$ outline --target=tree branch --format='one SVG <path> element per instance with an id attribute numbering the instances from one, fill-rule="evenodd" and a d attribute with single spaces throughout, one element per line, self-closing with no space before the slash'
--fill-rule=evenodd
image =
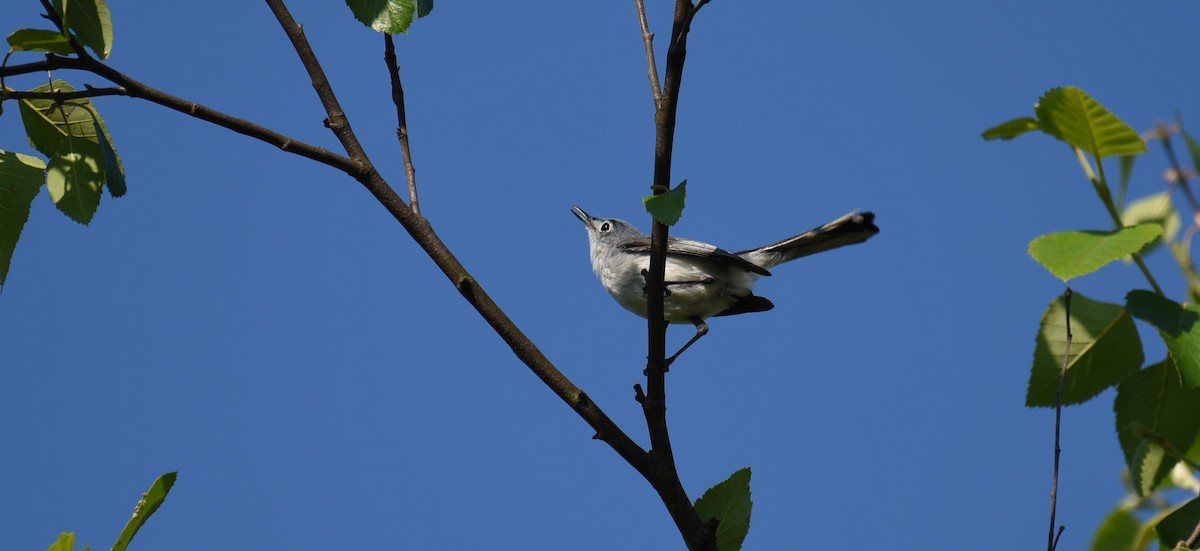
<path id="1" fill-rule="evenodd" d="M 0 100 L 9 99 L 47 99 L 61 102 L 84 98 L 120 95 L 129 95 L 124 87 L 96 88 L 85 84 L 85 90 L 80 90 L 69 92 L 25 92 L 13 90 L 0 90 Z"/>
<path id="2" fill-rule="evenodd" d="M 126 95 L 151 102 L 276 146 L 283 150 L 335 168 L 360 182 L 401 225 L 442 271 L 463 296 L 511 348 L 516 356 L 595 431 L 594 438 L 605 442 L 643 476 L 650 478 L 652 471 L 649 455 L 614 423 L 585 393 L 562 374 L 492 300 L 443 243 L 427 220 L 409 208 L 370 163 L 348 123 L 316 58 L 296 23 L 280 0 L 267 1 L 291 40 L 311 78 L 328 116 L 327 122 L 351 157 L 343 156 L 297 140 L 250 122 L 168 94 L 131 78 L 77 49 L 78 58 L 48 54 L 45 60 L 0 68 L 0 77 L 13 76 L 60 69 L 85 71 L 104 78 L 125 89 Z"/>
<path id="3" fill-rule="evenodd" d="M 665 347 L 667 324 L 664 317 L 665 265 L 668 227 L 655 219 L 652 224 L 650 263 L 646 278 L 648 333 L 648 356 L 646 390 L 641 401 L 651 442 L 651 455 L 654 465 L 654 478 L 650 479 L 690 550 L 716 551 L 714 530 L 699 518 L 679 478 L 670 441 L 666 417 L 665 377 L 667 370 Z M 665 193 L 670 187 L 674 132 L 679 94 L 686 52 L 687 33 L 696 10 L 689 0 L 676 0 L 670 41 L 667 53 L 663 87 L 656 101 L 655 124 L 656 136 L 653 184 L 654 194 Z M 648 64 L 655 76 L 653 49 L 647 47 Z M 644 28 L 644 42 L 649 30 Z M 637 0 L 641 17 L 641 0 Z"/>
<path id="4" fill-rule="evenodd" d="M 536 346 L 507 316 L 467 271 L 436 234 L 428 220 L 411 210 L 368 161 L 339 107 L 335 96 L 302 32 L 281 0 L 266 0 L 292 42 L 308 72 L 331 121 L 330 127 L 338 136 L 351 156 L 360 159 L 365 169 L 359 173 L 346 172 L 360 182 L 401 225 L 451 281 L 462 295 L 509 346 L 522 362 L 596 431 L 594 438 L 604 441 L 643 476 L 649 476 L 651 465 L 649 455 L 634 442 L 579 388 L 557 369 Z"/>
<path id="5" fill-rule="evenodd" d="M 407 126 L 403 86 L 400 79 L 398 63 L 395 51 L 394 41 L 392 35 L 387 33 L 382 33 L 385 40 L 385 52 L 384 59 L 388 69 L 391 85 L 393 103 L 395 104 L 397 115 L 397 136 L 401 150 L 406 179 L 409 193 L 409 205 L 415 213 L 420 214 L 419 204 L 417 194 L 415 169 L 411 156 Z"/>
<path id="6" fill-rule="evenodd" d="M 652 91 L 652 97 L 656 111 L 661 108 L 662 94 L 653 46 L 654 33 L 650 32 L 643 0 L 635 0 L 635 4 L 647 59 L 649 80 Z"/>
<path id="7" fill-rule="evenodd" d="M 1063 296 L 1065 311 L 1066 342 L 1059 382 L 1056 394 L 1056 409 L 1054 443 L 1053 476 L 1051 495 L 1048 543 L 1047 551 L 1055 551 L 1060 537 L 1065 527 L 1058 526 L 1056 536 L 1056 517 L 1057 495 L 1061 449 L 1060 446 L 1061 418 L 1063 403 L 1062 395 L 1073 336 L 1071 330 L 1070 306 L 1072 294 L 1072 290 L 1067 286 Z"/>
<path id="8" fill-rule="evenodd" d="M 42 61 L 0 68 L 0 77 L 10 76 L 62 69 L 85 71 L 104 78 L 124 89 L 127 96 L 146 100 L 151 102 L 276 146 L 282 150 L 302 156 L 329 166 L 354 176 L 364 171 L 358 162 L 320 147 L 303 142 L 248 121 L 166 93 L 135 80 L 91 57 L 77 58 L 59 56 L 50 54 Z"/>

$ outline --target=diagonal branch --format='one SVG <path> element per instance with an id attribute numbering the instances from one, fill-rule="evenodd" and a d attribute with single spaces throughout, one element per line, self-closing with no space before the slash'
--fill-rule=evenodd
<path id="1" fill-rule="evenodd" d="M 410 208 L 368 161 L 338 104 L 331 87 L 303 33 L 281 0 L 267 0 L 313 80 L 313 84 L 329 116 L 330 126 L 351 156 L 362 163 L 364 170 L 358 173 L 346 172 L 359 181 L 402 226 L 451 281 L 462 295 L 509 346 L 522 362 L 596 431 L 594 438 L 604 441 L 632 466 L 646 477 L 651 470 L 649 455 L 634 442 L 579 388 L 560 372 L 489 296 L 441 240 L 428 221 Z"/>
<path id="2" fill-rule="evenodd" d="M 124 89 L 128 96 L 146 100 L 276 146 L 283 150 L 335 168 L 360 182 L 401 225 L 442 271 L 463 296 L 511 348 L 516 356 L 595 431 L 593 438 L 604 441 L 643 476 L 650 478 L 652 470 L 649 454 L 624 433 L 585 393 L 562 374 L 495 303 L 442 242 L 427 220 L 409 208 L 371 164 L 348 123 L 318 62 L 301 30 L 280 0 L 267 1 L 287 33 L 311 78 L 328 116 L 326 123 L 334 132 L 350 156 L 344 156 L 294 139 L 253 123 L 168 94 L 131 78 L 99 61 L 76 48 L 77 57 L 65 57 L 51 54 L 41 61 L 0 68 L 0 77 L 63 69 L 84 71 L 104 78 Z"/>
<path id="3" fill-rule="evenodd" d="M 415 213 L 420 214 L 416 183 L 415 167 L 412 161 L 407 127 L 403 85 L 400 79 L 398 63 L 395 51 L 394 41 L 392 35 L 387 33 L 382 33 L 385 39 L 385 53 L 384 57 L 390 77 L 393 102 L 396 106 L 397 118 L 397 136 L 401 150 L 406 179 L 409 193 L 409 205 Z"/>

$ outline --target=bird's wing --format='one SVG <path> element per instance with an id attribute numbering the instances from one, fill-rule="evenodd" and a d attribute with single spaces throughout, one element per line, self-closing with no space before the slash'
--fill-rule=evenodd
<path id="1" fill-rule="evenodd" d="M 687 256 L 709 259 L 721 263 L 736 266 L 746 271 L 770 277 L 770 272 L 764 268 L 732 253 L 707 243 L 672 236 L 668 238 L 668 255 Z M 650 254 L 650 236 L 644 236 L 639 238 L 628 241 L 622 245 L 623 249 L 635 253 Z"/>

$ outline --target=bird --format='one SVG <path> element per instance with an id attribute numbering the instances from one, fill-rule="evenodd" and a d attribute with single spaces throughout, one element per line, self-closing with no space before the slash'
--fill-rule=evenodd
<path id="1" fill-rule="evenodd" d="M 671 324 L 694 324 L 696 332 L 689 341 L 667 360 L 668 367 L 686 350 L 709 331 L 707 318 L 767 311 L 775 307 L 771 300 L 751 292 L 759 277 L 772 276 L 770 269 L 788 261 L 845 246 L 864 242 L 879 232 L 873 211 L 853 211 L 828 223 L 769 245 L 733 252 L 703 242 L 672 236 L 668 237 L 665 273 L 664 319 Z M 606 290 L 622 307 L 644 318 L 649 315 L 645 279 L 649 266 L 651 239 L 630 223 L 617 219 L 593 217 L 577 205 L 571 211 L 586 226 L 592 268 Z"/>

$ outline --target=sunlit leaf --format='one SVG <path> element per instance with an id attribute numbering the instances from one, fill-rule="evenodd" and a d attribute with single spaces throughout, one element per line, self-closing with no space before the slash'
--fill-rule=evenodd
<path id="1" fill-rule="evenodd" d="M 1130 203 L 1121 213 L 1122 224 L 1127 227 L 1149 222 L 1162 226 L 1163 234 L 1160 239 L 1155 239 L 1142 250 L 1141 254 L 1148 254 L 1164 242 L 1174 240 L 1181 228 L 1181 219 L 1171 199 L 1171 194 L 1165 191 L 1140 198 Z M 1125 159 L 1133 157 L 1121 157 Z"/>
<path id="2" fill-rule="evenodd" d="M 170 472 L 158 477 L 136 506 L 132 517 L 128 522 L 112 547 L 112 551 L 124 551 L 137 532 L 163 503 L 176 480 L 177 472 Z"/>
<path id="3" fill-rule="evenodd" d="M 1165 462 L 1170 464 L 1165 468 L 1169 470 L 1179 460 L 1168 456 L 1162 446 L 1150 441 L 1143 440 L 1135 450 L 1130 462 L 1129 470 L 1131 485 L 1138 496 L 1147 497 L 1153 492 L 1157 484 L 1156 476 L 1164 467 Z"/>
<path id="4" fill-rule="evenodd" d="M 1113 156 L 1143 153 L 1147 150 L 1145 143 L 1135 130 L 1108 110 L 1104 106 L 1077 87 L 1063 87 L 1049 90 L 1040 98 L 1035 110 L 1040 128 L 1045 132 L 1092 155 L 1102 158 Z"/>
<path id="5" fill-rule="evenodd" d="M 7 41 L 12 49 L 16 51 L 39 51 L 65 55 L 70 55 L 73 51 L 66 37 L 57 31 L 40 29 L 31 29 L 25 28 L 16 30 L 7 37 Z"/>
<path id="6" fill-rule="evenodd" d="M 1108 515 L 1095 534 L 1090 551 L 1130 551 L 1134 549 L 1134 545 L 1142 528 L 1142 523 L 1128 508 L 1118 507 Z"/>
<path id="7" fill-rule="evenodd" d="M 1010 140 L 1028 132 L 1038 129 L 1038 120 L 1028 117 L 1018 117 L 988 129 L 982 133 L 982 137 L 986 140 L 993 140 L 997 139 L 1006 140 Z"/>
<path id="8" fill-rule="evenodd" d="M 1120 382 L 1138 370 L 1144 360 L 1141 342 L 1131 315 L 1122 306 L 1094 301 L 1075 291 L 1071 298 L 1070 316 L 1072 339 L 1063 386 L 1063 404 L 1068 405 L 1086 402 L 1107 388 Z M 1056 405 L 1056 396 L 1066 348 L 1066 312 L 1063 297 L 1056 297 L 1041 319 L 1028 387 L 1026 401 L 1027 407 L 1052 407 Z"/>
<path id="9" fill-rule="evenodd" d="M 82 138 L 68 138 L 63 141 L 58 151 L 51 157 L 47 167 L 46 178 L 47 188 L 51 198 L 60 211 L 81 224 L 89 224 L 99 204 L 104 178 L 101 155 L 97 144 Z"/>
<path id="10" fill-rule="evenodd" d="M 1037 237 L 1030 243 L 1029 254 L 1056 276 L 1065 281 L 1092 272 L 1109 263 L 1139 251 L 1147 244 L 1162 235 L 1162 227 L 1153 223 L 1147 223 L 1108 232 L 1094 231 L 1071 231 L 1048 234 Z"/>
<path id="11" fill-rule="evenodd" d="M 57 540 L 48 547 L 46 551 L 73 551 L 75 539 L 75 534 L 72 532 L 62 532 Z"/>
<path id="12" fill-rule="evenodd" d="M 686 189 L 687 181 L 685 180 L 675 187 L 659 194 L 644 197 L 643 202 L 647 211 L 658 221 L 670 226 L 678 222 L 684 208 L 686 199 Z"/>

